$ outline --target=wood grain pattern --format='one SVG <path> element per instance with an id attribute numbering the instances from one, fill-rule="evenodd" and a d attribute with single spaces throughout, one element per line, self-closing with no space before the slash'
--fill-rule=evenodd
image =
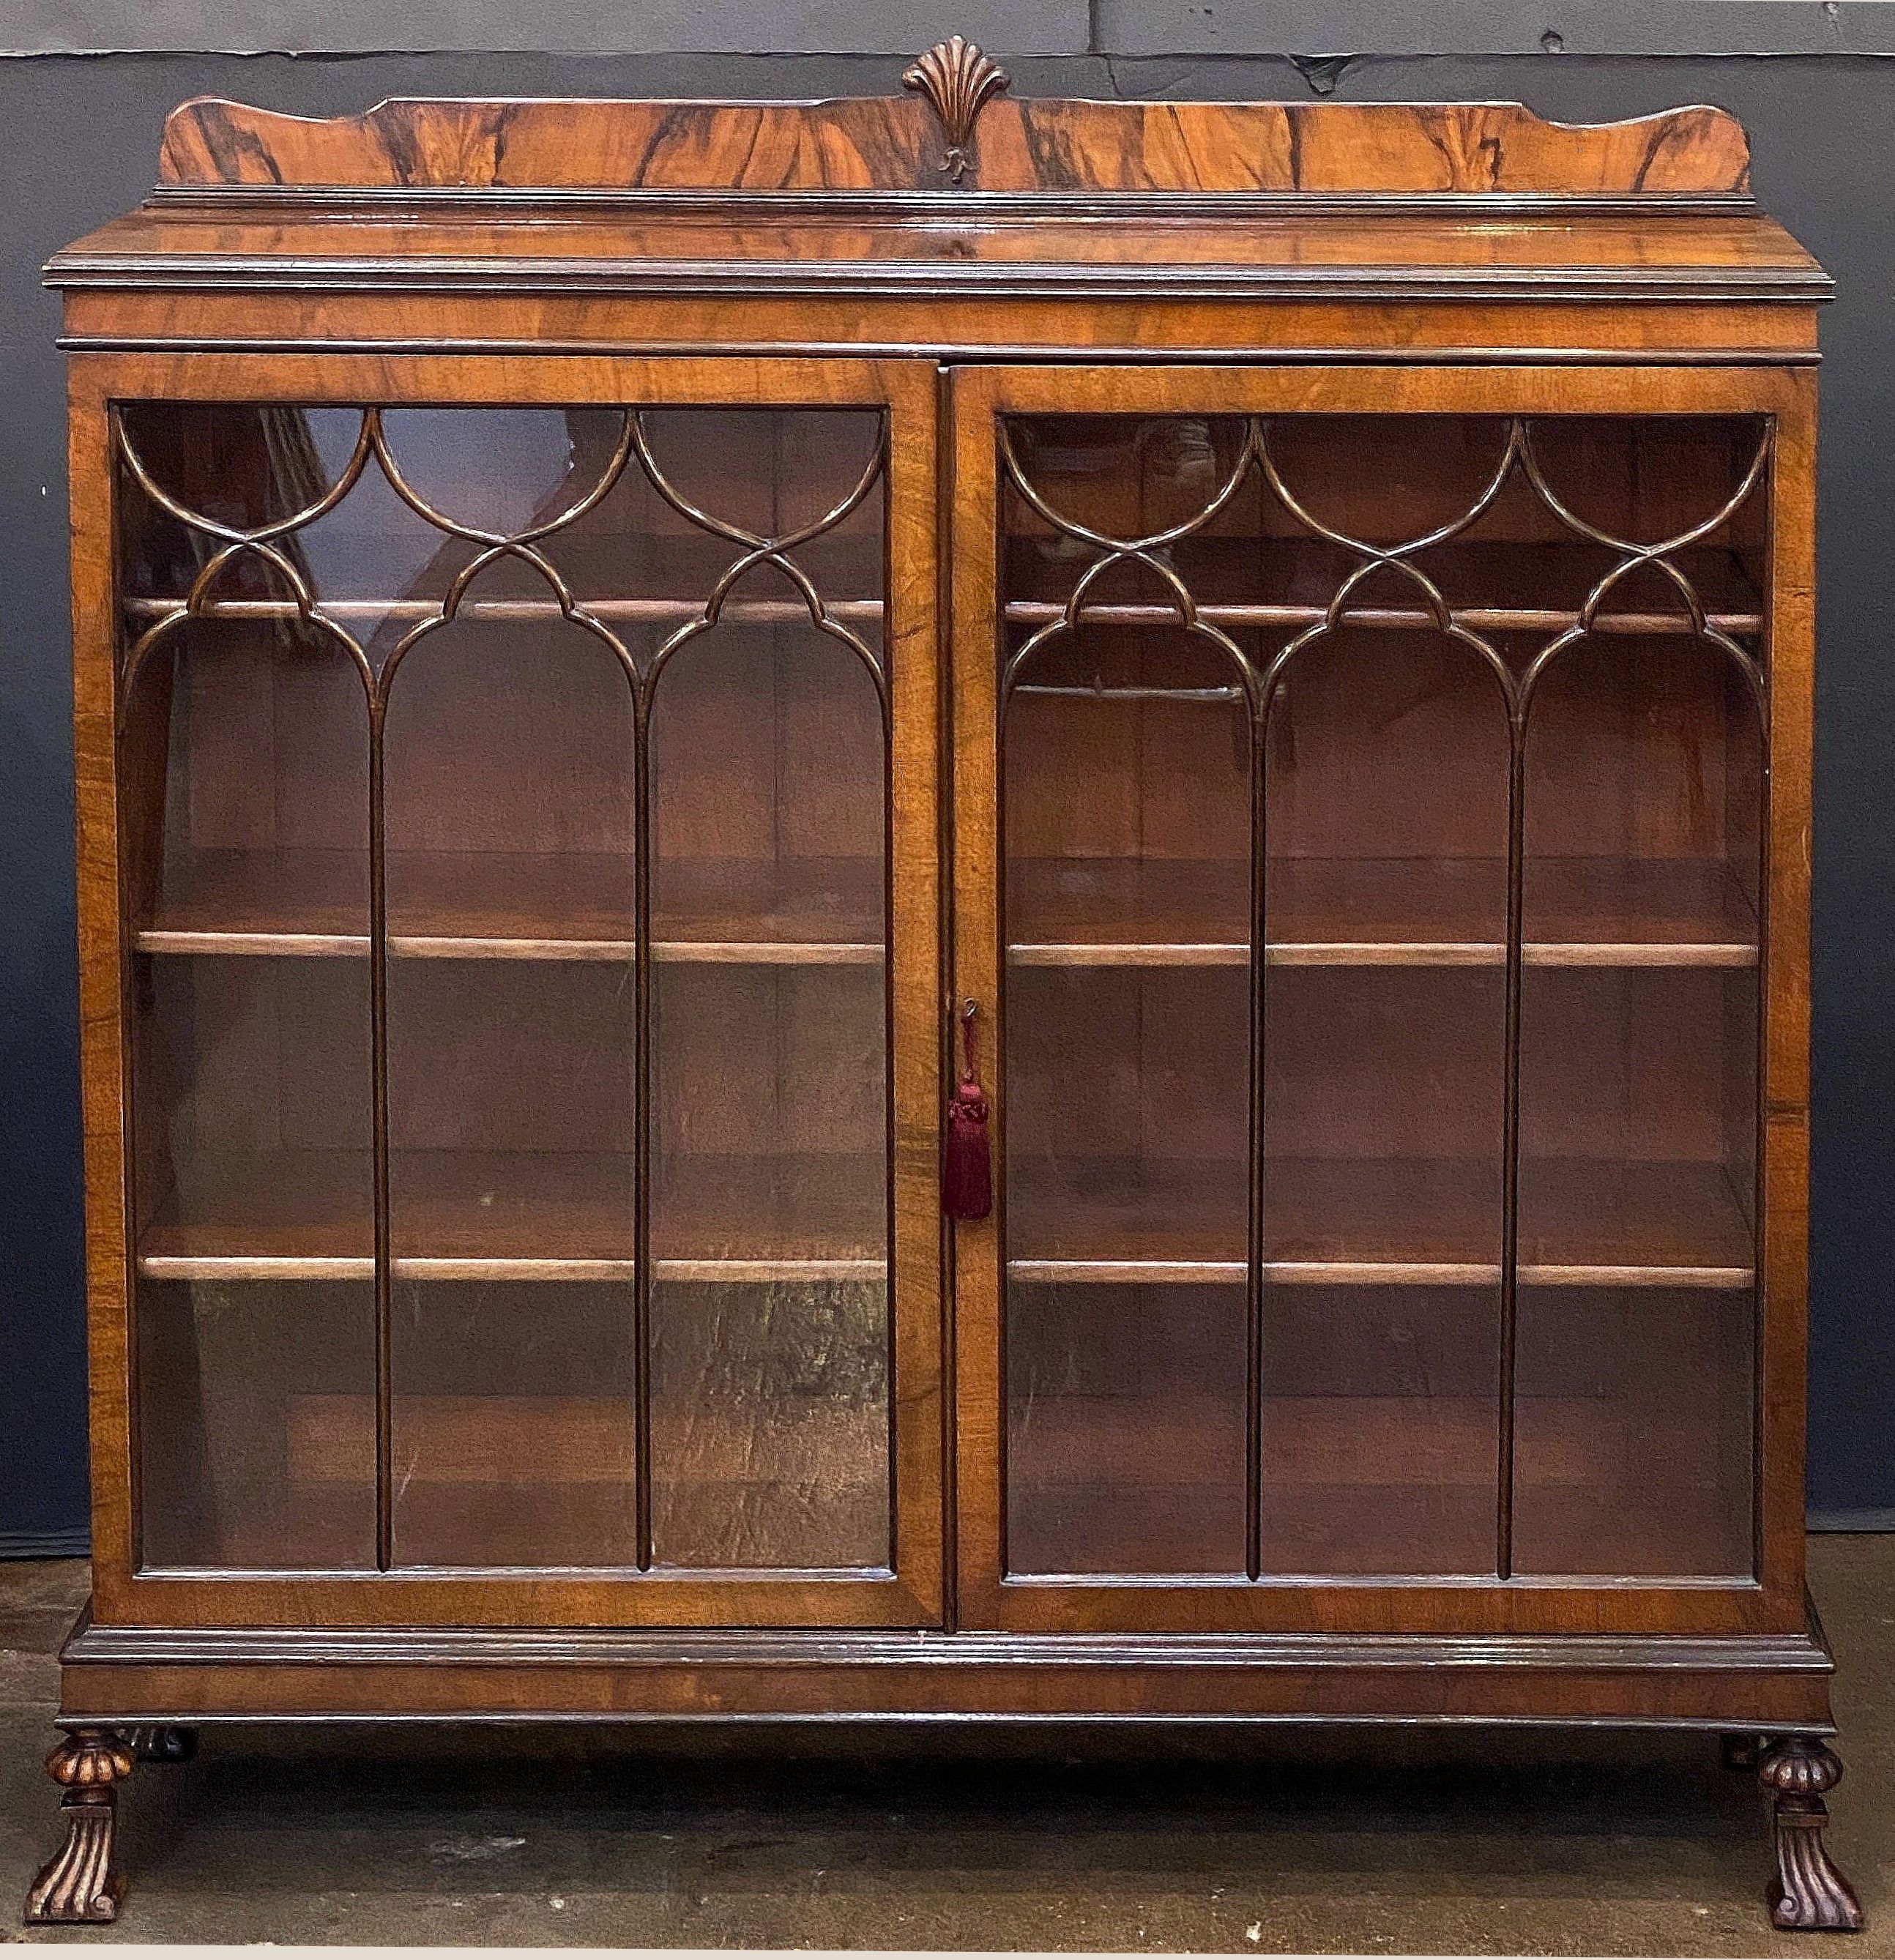
<path id="1" fill-rule="evenodd" d="M 170 118 L 154 198 L 62 253 L 70 400 L 95 1595 L 65 1657 L 65 1718 L 104 1723 L 396 1714 L 428 1719 L 883 1714 L 1607 1720 L 1822 1736 L 1831 1662 L 1802 1592 L 1815 306 L 1828 282 L 1748 196 L 1747 146 L 1709 108 L 1584 129 L 1506 105 L 1024 101 L 996 91 L 974 50 L 938 50 L 921 93 L 832 103 L 393 102 L 313 121 L 214 100 Z M 184 602 L 183 579 L 114 584 L 135 555 L 119 524 L 112 402 L 611 412 L 623 406 L 842 410 L 886 429 L 885 523 L 851 560 L 830 622 L 875 642 L 887 677 L 886 808 L 829 684 L 754 660 L 696 702 L 693 778 L 665 816 L 648 894 L 626 816 L 633 721 L 619 668 L 559 674 L 557 598 L 483 574 L 460 619 L 415 656 L 435 733 L 398 755 L 384 784 L 390 880 L 370 903 L 361 700 L 237 675 L 221 718 L 192 658 L 153 661 L 118 700 L 120 647 Z M 1753 508 L 1689 567 L 1712 632 L 1767 649 L 1767 773 L 1753 711 L 1691 663 L 1696 621 L 1649 574 L 1618 584 L 1557 669 L 1511 911 L 1507 686 L 1472 689 L 1465 635 L 1492 636 L 1516 677 L 1551 636 L 1578 632 L 1600 552 L 1513 509 L 1432 558 L 1462 639 L 1379 574 L 1359 593 L 1341 655 L 1298 654 L 1257 826 L 1241 710 L 1161 700 L 1059 717 L 1093 677 L 1084 660 L 1002 759 L 997 654 L 1061 619 L 1076 561 L 1007 515 L 996 473 L 995 418 L 1349 418 L 1296 460 L 1351 536 L 1418 536 L 1467 443 L 1511 416 L 1646 431 L 1559 480 L 1594 515 L 1669 537 L 1698 511 L 1732 431 L 1775 430 Z M 1351 549 L 1276 516 L 1184 542 L 1170 562 L 1248 656 L 1322 626 Z M 630 646 L 685 626 L 722 562 L 682 514 L 634 532 L 606 523 L 574 562 L 596 618 Z M 972 997 L 991 1036 L 996 1216 L 944 1229 L 939 1208 L 949 1004 Z M 263 669 L 308 637 L 277 586 L 220 586 L 178 642 L 246 647 Z M 1148 589 L 1109 600 L 1084 626 L 1100 670 L 1153 680 L 1177 612 Z M 333 619 L 371 637 L 434 616 L 447 561 L 436 543 L 416 581 L 333 596 Z M 333 1084 L 361 1071 L 376 966 L 393 1004 L 382 1033 L 401 1091 L 377 1129 Z M 690 1065 L 633 1091 L 645 1038 L 613 994 L 643 972 Z M 1013 1403 L 1032 1406 L 1049 1508 L 1009 1547 Z M 799 624 L 791 590 L 742 581 L 719 631 L 771 645 Z M 774 481 L 780 455 L 752 434 L 693 457 L 721 498 Z M 260 451 L 196 444 L 196 489 L 234 505 L 260 492 Z M 430 1369 L 350 1370 L 392 1328 L 393 1287 Z M 1112 523 L 1165 495 L 1162 458 L 1113 466 Z M 616 1303 L 648 1307 L 665 1366 L 631 1379 Z M 370 1500 L 398 1436 L 416 1458 L 407 1510 Z M 1231 1525 L 1227 1565 L 1196 1576 L 1151 1569 Z M 1521 1106 L 1504 1109 L 1500 1024 L 1517 982 Z M 827 1345 L 798 1346 L 793 1323 L 828 1288 Z M 461 682 L 447 656 L 469 635 L 501 665 Z M 1514 1134 L 1518 1244 L 1502 1230 L 1504 1138 Z M 1237 1437 L 1234 1510 L 1206 1454 Z"/>
<path id="2" fill-rule="evenodd" d="M 1519 104 L 1252 103 L 1025 101 L 1001 98 L 987 103 L 974 127 L 967 184 L 983 191 L 1517 192 L 1565 196 L 1741 194 L 1748 189 L 1748 145 L 1740 124 L 1723 110 L 1694 107 L 1616 124 L 1585 126 L 1546 122 Z M 936 121 L 923 102 L 895 97 L 798 103 L 394 99 L 353 117 L 312 120 L 208 97 L 183 104 L 167 119 L 160 180 L 167 185 L 310 185 L 412 189 L 463 188 L 795 191 L 940 189 L 945 186 Z"/>
<path id="3" fill-rule="evenodd" d="M 1606 1636 L 1332 1638 L 1317 1650 L 1305 1636 L 1045 1638 L 970 1634 L 890 1637 L 851 1633 L 732 1635 L 460 1631 L 430 1635 L 370 1628 L 330 1633 L 212 1629 L 177 1635 L 82 1628 L 67 1650 L 84 1713 L 95 1718 L 397 1714 L 460 1720 L 539 1713 L 594 1720 L 658 1714 L 799 1713 L 815 1719 L 879 1712 L 999 1716 L 1027 1704 L 1044 1714 L 1205 1717 L 1240 1714 L 1308 1721 L 1369 1717 L 1538 1720 L 1554 1704 L 1571 1719 L 1714 1729 L 1723 1726 L 1830 1734 L 1826 1687 L 1834 1665 L 1817 1640 Z"/>

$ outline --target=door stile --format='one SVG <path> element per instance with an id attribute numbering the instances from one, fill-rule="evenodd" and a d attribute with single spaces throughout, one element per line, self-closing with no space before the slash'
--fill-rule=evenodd
<path id="1" fill-rule="evenodd" d="M 890 1510 L 897 1586 L 910 1624 L 941 1624 L 949 1544 L 948 1425 L 951 1402 L 944 1377 L 948 1294 L 940 1180 L 943 1090 L 940 982 L 944 967 L 943 835 L 945 663 L 942 652 L 942 562 L 938 532 L 942 404 L 937 368 L 904 359 L 877 364 L 872 371 L 884 385 L 887 498 L 884 542 L 889 673 L 887 790 L 890 1050 L 892 1244 L 894 1437 L 890 1469 L 896 1490 L 906 1495 Z"/>
<path id="2" fill-rule="evenodd" d="M 1007 1201 L 1006 1027 L 1000 1010 L 1001 867 L 1003 860 L 998 775 L 998 488 L 995 418 L 1000 377 L 993 369 L 951 369 L 948 626 L 952 713 L 953 910 L 951 996 L 945 1009 L 971 999 L 984 1020 L 993 1186 L 993 1207 L 986 1219 L 952 1223 L 955 1370 L 955 1500 L 958 1624 L 976 1628 L 1005 1625 L 999 1577 L 1005 1568 L 1005 1414 L 1002 1255 Z"/>
<path id="3" fill-rule="evenodd" d="M 84 1154 L 89 1446 L 94 1612 L 106 1614 L 124 1602 L 137 1560 L 137 1432 L 129 1320 L 135 1262 L 128 1157 L 130 1066 L 123 1003 L 126 969 L 118 737 L 120 692 L 116 453 L 110 362 L 81 355 L 70 360 L 68 385 L 79 1013 Z"/>

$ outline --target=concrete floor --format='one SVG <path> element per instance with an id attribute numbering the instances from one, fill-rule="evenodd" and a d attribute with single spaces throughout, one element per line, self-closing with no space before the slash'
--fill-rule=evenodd
<path id="1" fill-rule="evenodd" d="M 1759 1903 L 1770 1860 L 1761 1798 L 1750 1780 L 1721 1770 L 1712 1738 L 1485 1732 L 880 1732 L 667 1731 L 207 1731 L 195 1763 L 140 1768 L 121 1799 L 120 1849 L 130 1895 L 114 1927 L 12 1933 L 30 1872 L 55 1844 L 56 1792 L 40 1770 L 57 1686 L 51 1655 L 86 1589 L 82 1564 L 0 1565 L 0 1936 L 58 1940 L 1750 1956 L 1837 1951 L 1836 1942 L 1774 1935 Z M 1848 1776 L 1833 1803 L 1832 1848 L 1864 1899 L 1870 1930 L 1840 1949 L 1854 1960 L 1895 1954 L 1895 1536 L 1814 1538 L 1813 1583 L 1842 1665 L 1835 1698 Z"/>

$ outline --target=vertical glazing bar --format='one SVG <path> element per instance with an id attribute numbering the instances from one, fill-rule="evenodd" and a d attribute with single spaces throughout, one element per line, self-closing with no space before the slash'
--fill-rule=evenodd
<path id="1" fill-rule="evenodd" d="M 1524 911 L 1524 811 L 1528 695 L 1522 695 L 1509 714 L 1510 751 L 1504 1055 L 1498 1437 L 1495 1570 L 1502 1580 L 1512 1577 L 1514 1442 L 1515 1439 L 1514 1381 L 1517 1345 L 1523 914 Z"/>
<path id="2" fill-rule="evenodd" d="M 651 722 L 656 673 L 635 690 L 634 741 L 634 920 L 633 972 L 635 996 L 633 1292 L 634 1295 L 635 1508 L 638 1570 L 648 1572 L 654 1560 L 651 1479 L 651 1094 L 653 1005 L 651 943 Z"/>
<path id="3" fill-rule="evenodd" d="M 1248 700 L 1251 724 L 1251 856 L 1249 1099 L 1250 1208 L 1247 1286 L 1247 1338 L 1245 1429 L 1245 1573 L 1254 1582 L 1261 1574 L 1264 1300 L 1263 1285 L 1265 1182 L 1264 1073 L 1266 998 L 1267 974 L 1267 827 L 1266 757 L 1272 690 L 1260 702 Z"/>
<path id="4" fill-rule="evenodd" d="M 1251 864 L 1250 1010 L 1250 1208 L 1247 1284 L 1246 1495 L 1246 1577 L 1254 1582 L 1262 1573 L 1264 1354 L 1265 1160 L 1266 1024 L 1268 964 L 1268 746 L 1276 673 L 1274 667 L 1260 687 L 1247 674 L 1247 702 L 1251 721 Z M 1245 425 L 1246 460 L 1266 454 L 1265 423 L 1254 418 Z"/>
<path id="5" fill-rule="evenodd" d="M 378 683 L 370 689 L 368 756 L 371 1077 L 371 1131 L 375 1336 L 376 1569 L 387 1572 L 393 1567 L 393 1388 L 391 1241 L 389 1132 L 387 892 L 385 840 L 384 746 L 386 693 Z"/>

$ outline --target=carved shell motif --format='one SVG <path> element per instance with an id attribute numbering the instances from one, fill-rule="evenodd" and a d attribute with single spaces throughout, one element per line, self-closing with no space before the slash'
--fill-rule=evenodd
<path id="1" fill-rule="evenodd" d="M 989 99 L 1008 88 L 1011 78 L 975 44 L 957 34 L 933 47 L 906 70 L 902 78 L 903 87 L 927 97 L 944 129 L 948 143 L 941 167 L 952 182 L 958 185 L 965 177 L 970 162 L 967 152 L 979 112 Z"/>

